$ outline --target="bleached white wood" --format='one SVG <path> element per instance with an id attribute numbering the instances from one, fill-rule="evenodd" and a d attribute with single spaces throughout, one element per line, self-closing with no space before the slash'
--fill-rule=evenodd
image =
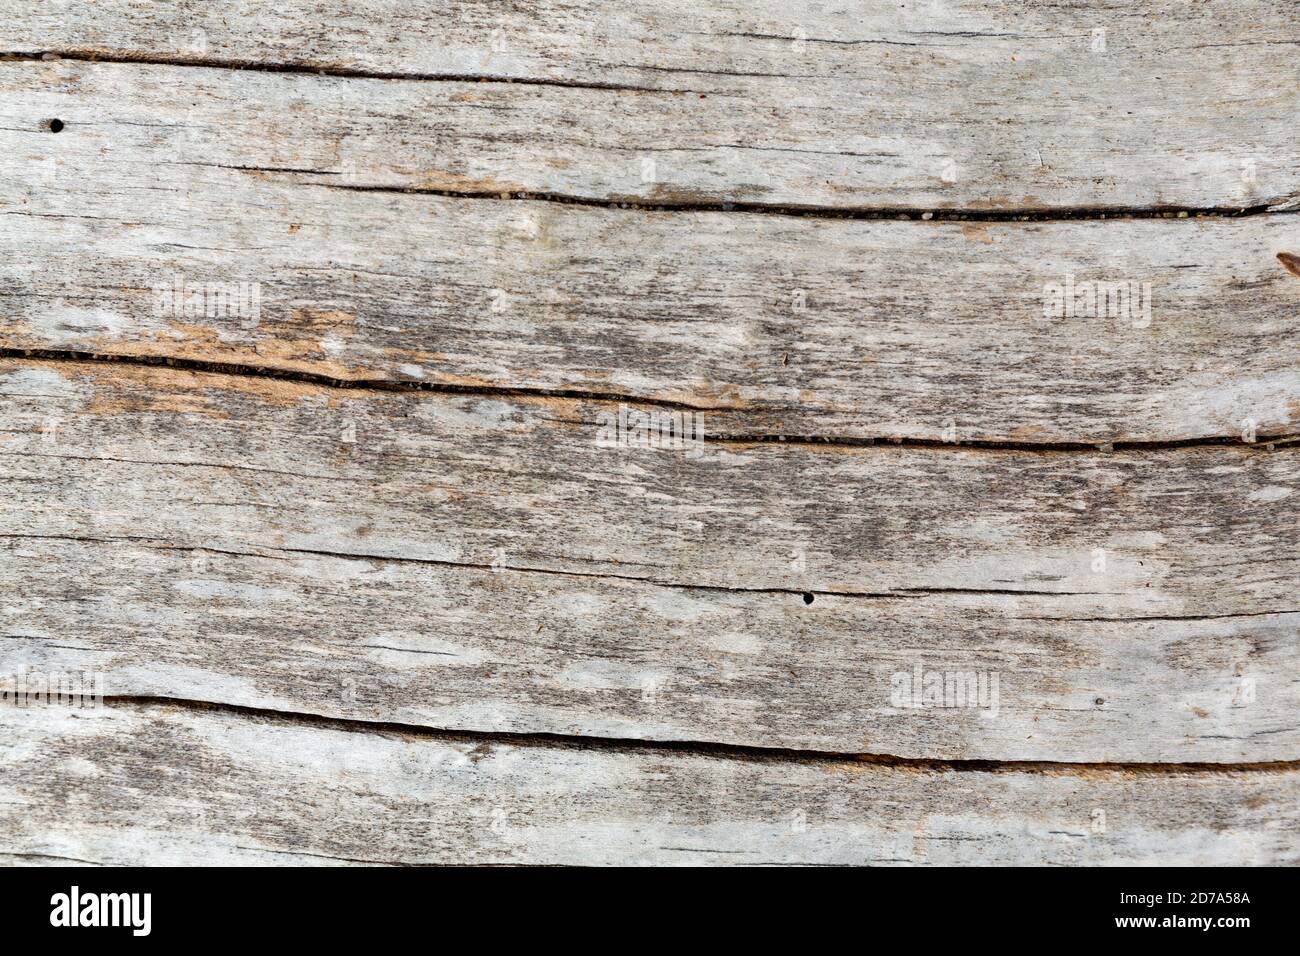
<path id="1" fill-rule="evenodd" d="M 961 771 L 884 766 L 847 761 L 740 759 L 714 755 L 432 739 L 156 707 L 114 707 L 99 712 L 0 708 L 0 796 L 9 810 L 0 816 L 0 846 L 6 862 L 44 863 L 329 865 L 411 863 L 657 864 L 1159 864 L 1164 865 L 1295 864 L 1298 771 L 1164 772 L 1088 769 Z"/>

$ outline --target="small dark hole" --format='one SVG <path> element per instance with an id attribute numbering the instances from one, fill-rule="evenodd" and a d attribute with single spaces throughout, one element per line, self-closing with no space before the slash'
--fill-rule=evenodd
<path id="1" fill-rule="evenodd" d="M 48 121 L 47 126 L 50 131 L 56 133 L 60 132 L 64 128 L 64 124 L 62 120 L 55 118 Z"/>
<path id="2" fill-rule="evenodd" d="M 1099 697 L 1095 699 L 1095 703 L 1097 706 L 1101 706 L 1105 704 L 1104 698 Z"/>
<path id="3" fill-rule="evenodd" d="M 803 601 L 807 606 L 813 603 L 815 598 L 813 594 L 805 592 L 802 596 L 803 597 Z"/>

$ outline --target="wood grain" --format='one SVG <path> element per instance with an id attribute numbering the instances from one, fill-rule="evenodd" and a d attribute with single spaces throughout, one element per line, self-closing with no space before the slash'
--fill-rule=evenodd
<path id="1" fill-rule="evenodd" d="M 461 2 L 393 1 L 0 3 L 0 863 L 335 863 L 1282 864 L 1300 862 L 1300 539 L 1293 500 L 1300 480 L 1300 179 L 1294 133 L 1300 13 L 1284 0 L 1094 0 L 1062 7 L 965 0 L 896 4 Z M 95 709 L 13 704 L 17 681 L 47 674 L 97 674 L 108 697 Z M 654 418 L 691 439 L 665 447 L 619 430 Z"/>
<path id="2" fill-rule="evenodd" d="M 1286 214 L 1229 219 L 1014 223 L 837 221 L 727 212 L 665 213 L 338 189 L 288 173 L 170 165 L 170 133 L 190 92 L 161 82 L 156 89 L 172 97 L 173 115 L 48 134 L 0 130 L 0 240 L 10 252 L 1 266 L 0 334 L 8 347 L 178 357 L 358 379 L 617 395 L 682 404 L 705 412 L 713 434 L 1036 442 L 1166 441 L 1300 432 L 1300 285 L 1277 256 L 1300 245 L 1300 216 Z M 1048 286 L 1101 281 L 1135 283 L 1150 312 L 1112 317 L 1047 315 Z M 176 284 L 258 283 L 261 309 L 255 316 L 191 314 L 160 306 L 153 289 Z M 177 161 L 225 161 L 204 143 Z"/>
<path id="3" fill-rule="evenodd" d="M 1247 206 L 1300 195 L 1293 131 L 1300 18 L 1286 0 L 1247 0 L 1192 6 L 1172 0 L 1118 0 L 1039 8 L 988 0 L 961 0 L 832 8 L 765 2 L 575 4 L 558 0 L 525 3 L 289 0 L 270 9 L 188 0 L 160 7 L 117 0 L 76 7 L 6 0 L 0 9 L 0 50 L 328 71 L 351 78 L 253 77 L 213 80 L 237 100 L 250 90 L 277 83 L 287 110 L 263 115 L 275 142 L 302 125 L 348 117 L 348 101 L 370 104 L 334 130 L 391 162 L 389 178 L 651 200 L 669 197 L 839 207 L 1010 209 Z M 233 133 L 258 113 L 255 95 L 227 116 Z M 440 117 L 461 94 L 482 109 L 456 109 L 454 123 Z M 364 82 L 363 75 L 426 77 L 427 82 Z M 474 94 L 446 78 L 485 79 Z M 655 160 L 655 176 L 643 178 L 641 158 Z M 124 98 L 127 111 L 149 100 Z M 148 78 L 143 69 L 118 74 Z"/>
<path id="4" fill-rule="evenodd" d="M 743 759 L 669 751 L 605 750 L 423 737 L 351 727 L 318 726 L 183 709 L 114 707 L 99 711 L 43 711 L 0 707 L 0 753 L 8 771 L 0 779 L 0 798 L 19 811 L 0 814 L 0 838 L 7 860 L 31 863 L 166 863 L 339 865 L 444 863 L 729 864 L 1175 864 L 1184 865 L 1295 864 L 1300 811 L 1297 770 L 1143 772 L 1117 769 L 958 771 L 852 762 Z"/>
<path id="5" fill-rule="evenodd" d="M 705 442 L 693 451 L 598 446 L 600 405 L 568 400 L 364 392 L 237 376 L 92 364 L 7 362 L 0 374 L 0 473 L 11 494 L 0 521 L 10 602 L 5 654 L 15 666 L 106 669 L 117 693 L 170 696 L 457 728 L 554 732 L 940 757 L 1150 761 L 1294 759 L 1297 755 L 1296 638 L 1294 492 L 1300 460 L 1294 451 L 1220 447 L 1094 454 Z M 900 710 L 891 703 L 894 674 L 927 671 L 998 673 L 1001 699 L 995 719 L 975 708 Z"/>

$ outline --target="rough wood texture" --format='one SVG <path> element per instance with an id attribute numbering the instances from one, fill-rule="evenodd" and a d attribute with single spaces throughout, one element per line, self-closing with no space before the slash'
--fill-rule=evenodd
<path id="1" fill-rule="evenodd" d="M 1249 760 L 1300 757 L 1297 684 L 1294 503 L 1300 455 L 1224 446 L 1105 454 L 705 443 L 697 452 L 598 447 L 600 405 L 570 401 L 359 392 L 232 376 L 87 364 L 12 362 L 0 367 L 1 472 L 12 490 L 0 526 L 22 599 L 10 602 L 12 654 L 38 668 L 103 668 L 116 675 L 110 693 L 163 695 L 468 729 L 537 730 L 920 756 L 1079 760 Z M 922 669 L 1000 674 L 999 714 L 892 708 L 891 678 Z"/>
<path id="2" fill-rule="evenodd" d="M 729 212 L 667 213 L 354 191 L 292 181 L 295 175 L 168 165 L 156 131 L 110 124 L 104 132 L 0 133 L 15 150 L 0 162 L 0 240 L 10 252 L 0 270 L 8 285 L 0 332 L 11 347 L 190 358 L 356 379 L 631 396 L 703 409 L 712 434 L 909 438 L 1033 442 L 1163 441 L 1239 436 L 1250 422 L 1260 436 L 1300 432 L 1300 283 L 1279 262 L 1277 253 L 1300 248 L 1300 216 L 1031 223 L 834 221 Z M 1145 284 L 1149 315 L 1045 318 L 1045 287 L 1068 279 Z M 173 285 L 177 275 L 186 283 L 260 282 L 260 316 L 184 315 L 157 305 L 154 287 Z M 39 161 L 52 142 L 60 153 L 50 164 Z"/>
<path id="3" fill-rule="evenodd" d="M 288 109 L 259 117 L 277 136 L 319 116 L 321 104 L 367 98 L 373 105 L 335 133 L 354 141 L 373 136 L 371 150 L 392 160 L 390 177 L 491 190 L 512 188 L 646 199 L 681 198 L 845 207 L 1025 209 L 1051 207 L 1248 206 L 1300 195 L 1294 148 L 1295 91 L 1300 82 L 1300 21 L 1290 0 L 1189 4 L 1175 0 L 1119 0 L 1043 8 L 985 0 L 807 6 L 779 1 L 577 4 L 560 0 L 536 3 L 295 0 L 257 9 L 196 0 L 160 5 L 117 0 L 77 5 L 0 3 L 0 50 L 323 70 L 354 74 L 350 81 L 253 77 L 247 88 L 278 82 Z M 365 83 L 356 74 L 531 81 L 480 84 L 473 94 L 456 82 Z M 461 95 L 480 110 L 459 109 L 434 139 L 419 134 Z M 641 156 L 657 161 L 652 182 L 642 178 Z M 243 83 L 227 86 L 238 101 Z"/>
<path id="4" fill-rule="evenodd" d="M 174 709 L 126 707 L 80 714 L 0 710 L 1 800 L 15 809 L 0 815 L 0 845 L 15 862 L 188 863 L 199 857 L 209 864 L 505 863 L 984 864 L 1294 864 L 1300 815 L 1296 768 L 1238 771 L 1075 769 L 956 770 L 831 760 L 786 760 L 673 751 L 636 751 L 451 739 Z"/>
<path id="5" fill-rule="evenodd" d="M 0 807 L 0 860 L 16 863 L 1300 863 L 1300 536 L 1300 171 L 1294 138 L 1300 16 L 1290 0 L 1108 0 L 1030 8 L 984 0 L 899 4 L 456 2 L 394 1 L 0 3 Z M 9 701 L 23 675 L 98 674 L 108 697 L 93 711 Z M 187 308 L 158 291 L 254 283 L 255 309 Z M 677 449 L 622 442 L 614 426 L 674 414 L 692 439 Z M 1097 316 L 1072 308 L 1106 283 Z"/>

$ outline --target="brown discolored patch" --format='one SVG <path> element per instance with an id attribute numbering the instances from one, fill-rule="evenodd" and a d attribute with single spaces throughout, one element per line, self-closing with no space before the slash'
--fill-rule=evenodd
<path id="1" fill-rule="evenodd" d="M 1022 210 L 1030 204 L 1025 199 L 1018 199 L 1005 195 L 985 197 L 973 197 L 969 203 L 970 208 L 979 210 L 995 212 L 1014 212 Z M 952 183 L 945 182 L 945 186 L 952 186 Z"/>
<path id="2" fill-rule="evenodd" d="M 97 343 L 93 350 L 101 348 L 108 353 L 155 355 L 205 362 L 261 366 L 280 371 L 298 371 L 344 380 L 387 376 L 381 373 L 349 365 L 334 356 L 352 339 L 356 321 L 355 315 L 340 310 L 301 308 L 294 310 L 287 321 L 276 322 L 276 336 L 257 338 L 250 332 L 248 342 L 231 343 L 222 340 L 217 330 L 210 327 L 169 322 L 174 338 L 135 341 L 125 345 L 118 343 Z M 335 347 L 327 351 L 325 342 L 332 339 Z"/>
<path id="3" fill-rule="evenodd" d="M 292 310 L 291 319 L 295 324 L 325 332 L 338 332 L 345 329 L 349 335 L 356 323 L 356 315 L 342 310 L 311 307 L 301 307 Z"/>
<path id="4" fill-rule="evenodd" d="M 351 339 L 356 318 L 352 314 L 335 310 L 296 309 L 290 321 L 276 322 L 276 338 L 256 338 L 256 333 L 244 333 L 249 340 L 237 342 L 224 341 L 216 328 L 171 320 L 167 332 L 128 340 L 114 336 L 87 337 L 76 344 L 77 351 L 112 356 L 172 359 L 216 364 L 255 366 L 282 372 L 301 372 L 344 380 L 388 377 L 386 372 L 348 365 L 338 360 L 325 350 L 323 342 L 327 337 L 334 338 L 339 350 Z M 17 347 L 42 348 L 47 346 L 27 327 L 16 324 L 0 330 Z"/>
<path id="5" fill-rule="evenodd" d="M 86 414 L 111 415 L 147 412 L 163 412 L 179 414 L 200 414 L 215 418 L 231 418 L 233 410 L 227 397 L 232 393 L 246 395 L 263 404 L 291 407 L 308 398 L 323 398 L 334 404 L 339 397 L 327 387 L 279 379 L 107 362 L 69 363 L 72 371 L 78 378 L 91 381 L 96 393 L 83 410 Z"/>
<path id="6" fill-rule="evenodd" d="M 993 244 L 994 240 L 990 234 L 987 224 L 967 222 L 961 224 L 961 233 L 967 240 L 979 242 L 985 244 Z"/>
<path id="7" fill-rule="evenodd" d="M 1007 441 L 1044 441 L 1052 439 L 1044 426 L 1027 424 L 1018 426 L 1010 431 Z"/>
<path id="8" fill-rule="evenodd" d="M 353 338 L 357 321 L 355 314 L 337 309 L 302 307 L 293 309 L 286 327 L 277 322 L 275 337 L 259 339 L 255 346 L 257 352 L 287 359 L 305 354 L 319 354 L 331 358 L 342 350 Z"/>
<path id="9" fill-rule="evenodd" d="M 1278 252 L 1277 258 L 1288 272 L 1297 277 L 1300 277 L 1300 256 L 1287 252 Z"/>
<path id="10" fill-rule="evenodd" d="M 666 401 L 702 409 L 706 411 L 737 411 L 747 409 L 750 403 L 741 397 L 742 386 L 732 383 L 720 383 L 701 381 L 682 389 L 668 389 L 646 397 L 649 400 Z"/>
<path id="11" fill-rule="evenodd" d="M 4 344 L 9 347 L 30 348 L 42 348 L 47 346 L 46 342 L 35 332 L 29 323 L 22 321 L 11 321 L 0 324 L 0 338 L 5 339 Z"/>
<path id="12" fill-rule="evenodd" d="M 207 395 L 197 392 L 173 390 L 165 391 L 153 391 L 125 389 L 120 387 L 115 388 L 105 387 L 96 391 L 95 396 L 82 410 L 84 414 L 99 416 L 112 416 L 125 414 L 162 413 L 182 415 L 199 414 L 215 418 L 230 418 L 229 412 L 214 405 Z"/>
<path id="13" fill-rule="evenodd" d="M 475 178 L 444 170 L 428 170 L 423 173 L 423 177 L 414 184 L 417 189 L 444 190 L 452 192 L 501 194 L 513 192 L 528 192 L 527 188 L 516 183 L 506 182 L 490 177 Z"/>
<path id="14" fill-rule="evenodd" d="M 716 196 L 700 190 L 691 189 L 686 187 L 677 187 L 664 183 L 655 183 L 644 198 L 636 196 L 613 197 L 613 201 L 633 203 L 661 203 L 670 205 L 683 204 L 709 204 L 719 201 Z"/>

